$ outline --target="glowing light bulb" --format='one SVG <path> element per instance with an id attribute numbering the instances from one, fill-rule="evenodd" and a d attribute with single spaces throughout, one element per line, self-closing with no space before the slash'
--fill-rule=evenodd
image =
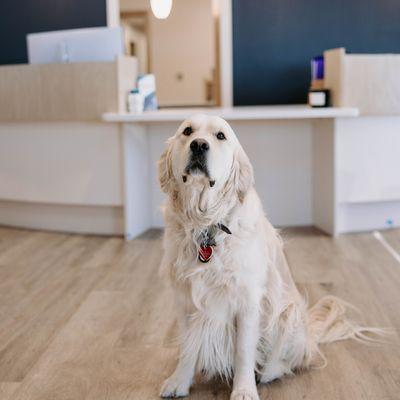
<path id="1" fill-rule="evenodd" d="M 156 18 L 161 19 L 166 19 L 169 15 L 171 11 L 172 7 L 172 0 L 150 0 L 151 8 L 153 13 Z"/>

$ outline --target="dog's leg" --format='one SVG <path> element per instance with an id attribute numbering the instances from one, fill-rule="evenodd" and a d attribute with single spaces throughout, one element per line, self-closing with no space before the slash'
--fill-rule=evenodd
<path id="1" fill-rule="evenodd" d="M 253 310 L 247 310 L 241 313 L 237 317 L 237 330 L 235 354 L 235 368 L 233 384 L 233 390 L 230 399 L 233 400 L 259 400 L 256 385 L 254 372 L 256 356 L 256 349 L 259 336 L 259 314 L 256 306 Z"/>
<path id="2" fill-rule="evenodd" d="M 197 354 L 183 354 L 182 349 L 184 347 L 184 343 L 182 343 L 180 351 L 179 360 L 176 368 L 172 375 L 167 379 L 164 382 L 161 389 L 160 396 L 164 398 L 169 398 L 184 397 L 188 395 L 190 387 L 192 383 L 195 372 L 195 368 L 197 360 Z M 183 298 L 180 298 L 181 302 L 177 304 L 179 312 L 178 319 L 179 332 L 182 341 L 186 336 L 188 324 Z"/>
<path id="3" fill-rule="evenodd" d="M 190 387 L 191 386 L 195 370 L 195 366 L 196 360 L 194 357 L 184 357 L 183 359 L 181 354 L 176 368 L 172 375 L 167 379 L 164 382 L 161 389 L 160 396 L 164 398 L 170 398 L 183 397 L 188 396 Z"/>

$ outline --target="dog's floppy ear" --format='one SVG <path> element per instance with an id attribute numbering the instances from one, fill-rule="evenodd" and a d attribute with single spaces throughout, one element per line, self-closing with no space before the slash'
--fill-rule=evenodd
<path id="1" fill-rule="evenodd" d="M 234 182 L 236 191 L 240 202 L 244 202 L 243 201 L 248 191 L 254 183 L 254 175 L 252 166 L 246 154 L 241 146 L 238 150 L 235 155 L 235 175 Z"/>
<path id="2" fill-rule="evenodd" d="M 162 154 L 158 162 L 158 177 L 159 181 L 162 191 L 166 193 L 170 193 L 172 189 L 175 180 L 173 175 L 172 168 L 171 139 L 169 139 L 166 144 L 167 144 L 167 148 Z"/>

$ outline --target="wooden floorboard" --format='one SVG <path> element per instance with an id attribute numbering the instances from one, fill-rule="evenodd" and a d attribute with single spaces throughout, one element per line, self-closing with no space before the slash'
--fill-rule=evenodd
<path id="1" fill-rule="evenodd" d="M 311 304 L 324 294 L 336 295 L 351 303 L 360 309 L 361 315 L 354 314 L 354 318 L 371 326 L 392 327 L 400 331 L 400 319 L 398 311 L 400 303 L 400 271 L 397 264 L 372 234 L 343 235 L 335 239 L 316 233 L 315 236 L 295 236 L 287 239 L 286 252 L 292 270 L 296 280 L 301 286 L 306 288 Z M 393 344 L 381 346 L 367 346 L 351 341 L 332 344 L 322 347 L 328 359 L 328 366 L 323 370 L 305 374 L 279 383 L 277 390 L 273 384 L 271 390 L 274 399 L 291 398 L 300 392 L 308 399 L 351 399 L 395 399 L 399 397 L 400 381 L 400 351 L 398 338 L 392 338 Z"/>
<path id="2" fill-rule="evenodd" d="M 396 252 L 400 254 L 400 230 L 398 229 L 392 229 L 382 232 L 382 235 L 388 243 Z"/>
<path id="3" fill-rule="evenodd" d="M 0 399 L 3 400 L 9 400 L 16 390 L 16 388 L 21 384 L 18 382 L 0 382 Z"/>
<path id="4" fill-rule="evenodd" d="M 171 291 L 158 275 L 158 267 L 161 257 L 160 231 L 151 231 L 129 243 L 117 238 L 92 237 L 0 228 L 0 400 L 7 400 L 143 400 L 157 399 L 160 384 L 173 370 L 176 360 L 176 325 Z M 314 229 L 283 230 L 287 257 L 296 281 L 312 303 L 325 294 L 337 295 L 358 307 L 362 315 L 353 315 L 369 325 L 391 327 L 400 330 L 400 265 L 372 234 L 345 235 L 333 239 Z M 353 341 L 346 341 L 322 347 L 329 361 L 326 368 L 303 373 L 259 388 L 262 399 L 327 399 L 398 400 L 400 396 L 400 341 L 394 336 L 390 345 L 366 346 Z M 191 390 L 191 400 L 229 400 L 229 386 L 219 380 L 207 383 L 197 382 Z M 381 233 L 394 248 L 400 250 L 400 230 Z"/>

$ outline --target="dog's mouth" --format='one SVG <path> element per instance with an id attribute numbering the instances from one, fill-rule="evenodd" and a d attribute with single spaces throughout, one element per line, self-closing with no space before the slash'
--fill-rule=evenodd
<path id="1" fill-rule="evenodd" d="M 203 174 L 207 177 L 209 177 L 209 172 L 207 166 L 206 158 L 204 155 L 200 154 L 201 155 L 193 155 L 191 156 L 187 165 L 185 169 L 185 173 L 188 175 L 192 175 Z"/>
<path id="2" fill-rule="evenodd" d="M 185 184 L 187 181 L 187 176 L 190 175 L 194 176 L 196 175 L 200 175 L 202 174 L 209 179 L 210 187 L 213 187 L 215 183 L 215 180 L 211 180 L 210 177 L 209 171 L 207 166 L 206 157 L 203 155 L 192 155 L 186 167 L 185 168 L 184 174 L 182 175 L 182 179 Z"/>

